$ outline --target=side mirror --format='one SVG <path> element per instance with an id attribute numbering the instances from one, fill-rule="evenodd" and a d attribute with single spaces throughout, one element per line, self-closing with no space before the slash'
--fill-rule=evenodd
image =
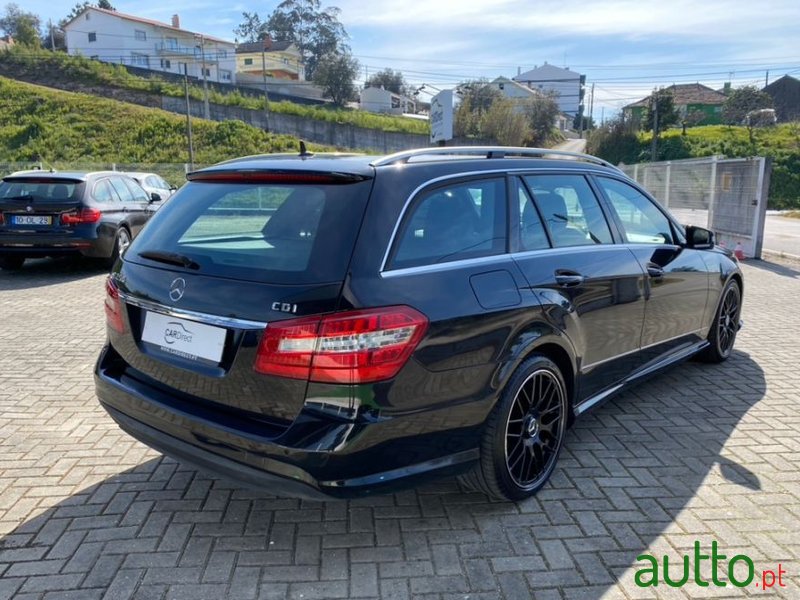
<path id="1" fill-rule="evenodd" d="M 177 186 L 173 185 L 170 185 L 169 190 L 173 192 L 177 190 L 178 189 Z"/>
<path id="2" fill-rule="evenodd" d="M 159 202 L 163 201 L 161 195 L 153 191 L 150 195 L 150 203 Z"/>
<path id="3" fill-rule="evenodd" d="M 710 230 L 700 227 L 690 225 L 686 227 L 687 246 L 690 248 L 699 249 L 713 249 L 715 244 L 714 237 L 714 233 Z"/>

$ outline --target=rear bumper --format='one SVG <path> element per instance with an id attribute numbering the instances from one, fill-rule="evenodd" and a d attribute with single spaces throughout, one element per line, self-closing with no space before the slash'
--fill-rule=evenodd
<path id="1" fill-rule="evenodd" d="M 14 236 L 2 235 L 0 239 L 0 255 L 11 255 L 29 257 L 73 255 L 78 254 L 95 257 L 108 256 L 109 253 L 100 239 L 85 239 L 70 237 L 24 236 Z"/>
<path id="2" fill-rule="evenodd" d="M 431 478 L 465 472 L 479 457 L 478 447 L 482 422 L 467 427 L 453 428 L 448 424 L 455 420 L 462 426 L 471 419 L 453 414 L 456 408 L 426 411 L 372 422 L 346 421 L 305 409 L 288 428 L 277 433 L 264 426 L 262 435 L 258 427 L 239 428 L 209 417 L 209 413 L 180 406 L 154 389 L 104 365 L 105 350 L 99 360 L 95 374 L 96 390 L 102 406 L 124 431 L 156 450 L 227 479 L 277 495 L 316 498 L 339 497 L 343 498 L 395 491 Z M 484 411 L 472 410 L 475 417 Z"/>

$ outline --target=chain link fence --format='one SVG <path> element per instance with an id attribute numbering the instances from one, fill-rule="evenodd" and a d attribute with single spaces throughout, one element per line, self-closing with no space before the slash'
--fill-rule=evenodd
<path id="1" fill-rule="evenodd" d="M 715 156 L 707 158 L 623 165 L 622 170 L 646 189 L 665 207 L 683 223 L 705 227 L 715 232 L 717 242 L 732 249 L 740 249 L 745 256 L 759 258 L 761 254 L 769 185 L 770 161 L 762 157 L 730 159 Z"/>

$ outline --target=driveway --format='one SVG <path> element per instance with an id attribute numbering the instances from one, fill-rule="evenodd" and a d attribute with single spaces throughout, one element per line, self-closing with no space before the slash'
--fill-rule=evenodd
<path id="1" fill-rule="evenodd" d="M 569 434 L 565 451 L 550 484 L 535 498 L 518 504 L 492 502 L 449 479 L 398 494 L 348 501 L 312 502 L 241 489 L 158 454 L 124 435 L 96 404 L 91 371 L 104 337 L 103 270 L 59 261 L 33 261 L 18 273 L 0 273 L 0 599 L 200 599 L 311 598 L 545 599 L 745 597 L 800 598 L 800 545 L 800 435 L 798 361 L 800 330 L 800 267 L 759 262 L 745 265 L 745 326 L 731 360 L 720 366 L 688 362 L 629 391 L 580 420 Z M 695 545 L 708 555 L 714 541 L 729 560 L 742 553 L 750 559 L 758 576 L 746 587 L 702 587 L 692 578 L 682 587 L 638 587 L 633 576 L 647 564 L 638 555 L 669 556 L 673 579 L 684 555 L 691 555 Z M 762 571 L 781 572 L 783 586 L 761 591 Z M 741 580 L 746 576 L 746 561 L 740 559 L 732 573 Z M 710 560 L 701 563 L 701 578 L 711 580 Z"/>

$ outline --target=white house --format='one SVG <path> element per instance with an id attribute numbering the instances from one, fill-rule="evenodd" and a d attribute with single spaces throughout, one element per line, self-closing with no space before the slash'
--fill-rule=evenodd
<path id="1" fill-rule="evenodd" d="M 546 93 L 551 92 L 555 94 L 560 111 L 572 117 L 581 112 L 581 108 L 583 96 L 583 85 L 586 76 L 565 68 L 560 68 L 545 62 L 544 65 L 517 75 L 513 80 L 533 89 Z"/>
<path id="2" fill-rule="evenodd" d="M 541 96 L 541 92 L 530 88 L 522 84 L 505 77 L 499 77 L 487 84 L 488 86 L 501 92 L 506 97 L 512 100 L 520 101 Z"/>
<path id="3" fill-rule="evenodd" d="M 81 55 L 102 61 L 128 65 L 182 75 L 185 67 L 189 75 L 202 79 L 204 68 L 207 81 L 227 83 L 235 83 L 236 63 L 235 44 L 218 38 L 181 29 L 178 15 L 173 15 L 171 25 L 114 11 L 92 7 L 88 7 L 64 26 L 67 50 L 70 55 Z"/>
<path id="4" fill-rule="evenodd" d="M 365 87 L 360 94 L 360 104 L 361 110 L 377 113 L 386 113 L 399 115 L 405 113 L 415 113 L 416 104 L 413 99 L 386 90 L 382 87 Z"/>

